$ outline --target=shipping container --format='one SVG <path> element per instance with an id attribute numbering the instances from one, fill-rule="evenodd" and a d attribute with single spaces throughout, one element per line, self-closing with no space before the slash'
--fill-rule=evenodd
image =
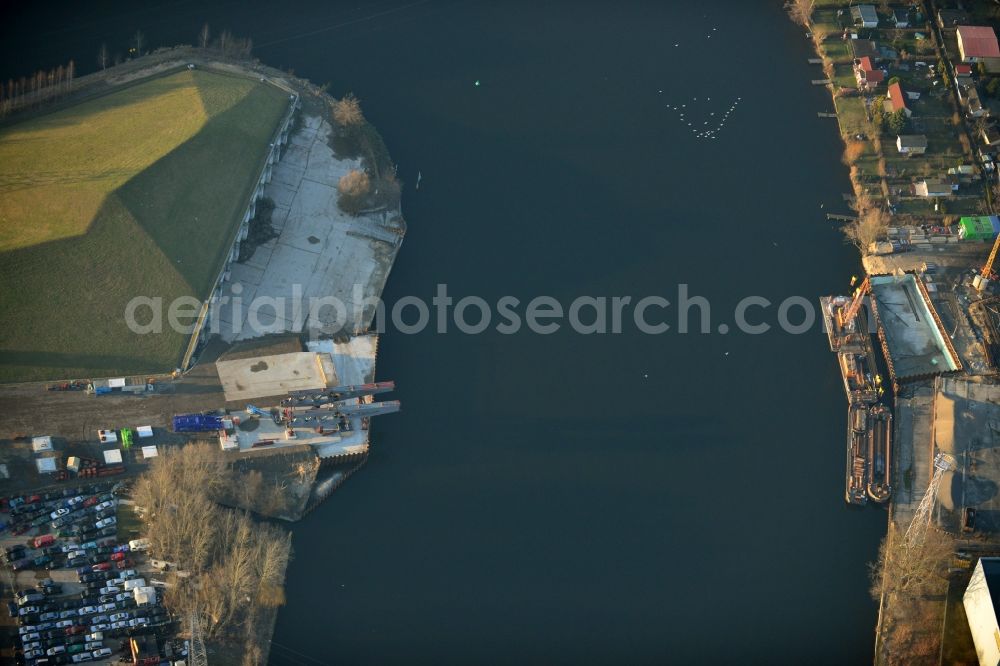
<path id="1" fill-rule="evenodd" d="M 223 425 L 221 417 L 213 415 L 191 414 L 186 415 L 177 415 L 173 417 L 173 428 L 175 432 L 207 432 L 222 429 Z"/>
<path id="2" fill-rule="evenodd" d="M 1000 217 L 993 215 L 991 216 L 965 216 L 960 219 L 958 233 L 959 238 L 965 240 L 993 240 L 1000 232 Z"/>

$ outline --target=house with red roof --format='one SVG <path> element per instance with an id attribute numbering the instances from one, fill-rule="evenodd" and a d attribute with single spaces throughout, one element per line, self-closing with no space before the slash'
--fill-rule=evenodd
<path id="1" fill-rule="evenodd" d="M 866 56 L 854 60 L 854 70 L 858 87 L 863 91 L 871 90 L 877 87 L 883 81 L 885 76 L 882 70 L 875 68 L 870 57 Z"/>
<path id="2" fill-rule="evenodd" d="M 900 84 L 897 82 L 891 84 L 888 89 L 888 93 L 883 105 L 883 110 L 887 113 L 893 113 L 898 110 L 902 109 L 908 118 L 913 114 L 906 104 L 906 96 L 902 90 Z"/>
<path id="3" fill-rule="evenodd" d="M 963 61 L 969 63 L 980 62 L 994 58 L 1000 58 L 1000 48 L 995 31 L 992 27 L 984 26 L 958 26 L 957 31 L 957 38 L 960 55 Z"/>

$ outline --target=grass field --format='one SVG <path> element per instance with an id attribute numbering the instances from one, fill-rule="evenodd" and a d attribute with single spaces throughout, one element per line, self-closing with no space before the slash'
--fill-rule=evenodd
<path id="1" fill-rule="evenodd" d="M 289 104 L 286 93 L 252 80 L 193 69 L 145 81 L 92 100 L 0 129 L 0 382 L 168 371 L 178 364 L 187 336 L 171 331 L 141 336 L 132 333 L 124 323 L 125 306 L 136 295 L 162 297 L 164 304 L 179 296 L 207 297 L 225 257 L 274 132 Z"/>

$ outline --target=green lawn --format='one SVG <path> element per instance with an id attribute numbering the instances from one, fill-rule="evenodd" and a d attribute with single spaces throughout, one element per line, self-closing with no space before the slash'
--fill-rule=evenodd
<path id="1" fill-rule="evenodd" d="M 179 296 L 207 297 L 227 252 L 272 136 L 288 105 L 287 94 L 252 80 L 197 70 L 186 71 L 148 80 L 83 103 L 0 129 L 0 381 L 97 376 L 165 371 L 177 366 L 187 337 L 172 331 L 140 336 L 132 333 L 124 324 L 125 305 L 135 296 L 162 297 L 164 304 Z"/>
<path id="2" fill-rule="evenodd" d="M 843 96 L 834 99 L 842 134 L 846 136 L 853 136 L 858 133 L 865 134 L 870 130 L 871 126 L 868 122 L 863 99 L 855 96 Z"/>

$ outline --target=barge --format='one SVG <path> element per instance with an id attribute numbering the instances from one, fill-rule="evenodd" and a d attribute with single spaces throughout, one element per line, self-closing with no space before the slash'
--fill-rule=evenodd
<path id="1" fill-rule="evenodd" d="M 848 418 L 846 443 L 845 500 L 851 505 L 865 505 L 869 500 L 880 503 L 887 501 L 891 495 L 891 432 L 892 422 L 890 410 L 879 402 L 883 392 L 882 379 L 877 370 L 875 355 L 867 320 L 863 315 L 861 306 L 870 289 L 870 280 L 866 278 L 852 296 L 829 296 L 821 299 L 821 306 L 830 349 L 836 354 L 848 404 Z"/>
<path id="2" fill-rule="evenodd" d="M 867 489 L 869 499 L 882 504 L 891 497 L 891 448 L 892 416 L 888 409 L 879 404 L 869 408 L 869 457 L 870 465 Z"/>

